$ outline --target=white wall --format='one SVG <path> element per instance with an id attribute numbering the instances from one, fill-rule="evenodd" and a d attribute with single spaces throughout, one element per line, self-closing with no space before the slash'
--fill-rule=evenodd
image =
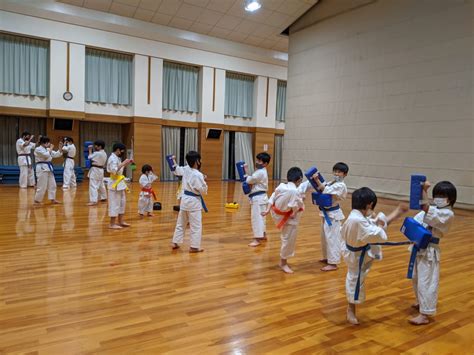
<path id="1" fill-rule="evenodd" d="M 380 0 L 374 3 L 328 19 L 290 35 L 286 127 L 283 160 L 283 171 L 296 163 L 305 169 L 315 163 L 324 173 L 329 174 L 334 163 L 338 161 L 348 162 L 350 169 L 347 183 L 350 188 L 369 186 L 381 194 L 406 197 L 409 192 L 409 178 L 412 173 L 425 173 L 431 181 L 450 180 L 458 187 L 458 202 L 474 205 L 473 170 L 474 166 L 473 135 L 473 93 L 472 89 L 473 69 L 473 39 L 472 28 L 473 14 L 471 1 L 447 1 L 443 0 L 419 1 Z"/>

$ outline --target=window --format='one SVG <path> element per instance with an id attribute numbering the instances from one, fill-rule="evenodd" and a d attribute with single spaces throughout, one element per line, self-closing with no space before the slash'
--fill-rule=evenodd
<path id="1" fill-rule="evenodd" d="M 169 62 L 164 62 L 163 67 L 163 109 L 168 110 L 186 112 L 199 112 L 199 68 L 193 66 Z"/>
<path id="2" fill-rule="evenodd" d="M 253 116 L 254 77 L 252 76 L 228 72 L 226 73 L 225 96 L 225 115 L 230 116 L 235 116 L 247 118 L 252 118 Z"/>
<path id="3" fill-rule="evenodd" d="M 286 111 L 286 93 L 287 83 L 284 81 L 278 81 L 277 85 L 277 89 L 276 110 L 276 121 L 284 122 L 285 121 Z"/>

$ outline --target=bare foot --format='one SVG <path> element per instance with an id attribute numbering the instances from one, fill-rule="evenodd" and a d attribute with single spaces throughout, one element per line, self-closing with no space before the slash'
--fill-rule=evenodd
<path id="1" fill-rule="evenodd" d="M 329 260 L 325 259 L 320 259 L 319 262 L 327 264 L 327 261 Z"/>
<path id="2" fill-rule="evenodd" d="M 424 325 L 429 323 L 430 322 L 429 318 L 425 315 L 420 313 L 419 315 L 409 320 L 410 323 L 414 325 Z"/>
<path id="3" fill-rule="evenodd" d="M 144 218 L 144 215 L 140 213 L 139 212 L 139 217 L 140 219 Z"/>
<path id="4" fill-rule="evenodd" d="M 34 203 L 35 206 L 41 206 L 42 204 L 43 203 L 35 200 Z"/>
<path id="5" fill-rule="evenodd" d="M 338 269 L 337 265 L 331 264 L 326 265 L 325 267 L 321 268 L 321 271 L 334 271 Z"/>
<path id="6" fill-rule="evenodd" d="M 290 268 L 288 264 L 282 265 L 283 264 L 279 264 L 280 268 L 286 273 L 291 274 L 295 272 Z"/>
<path id="7" fill-rule="evenodd" d="M 107 199 L 102 199 L 101 202 L 107 202 Z"/>
<path id="8" fill-rule="evenodd" d="M 86 205 L 89 206 L 96 206 L 97 204 L 97 202 L 90 202 Z"/>
<path id="9" fill-rule="evenodd" d="M 413 304 L 412 303 L 411 308 L 418 310 L 419 310 L 419 304 L 417 303 Z"/>
<path id="10" fill-rule="evenodd" d="M 347 311 L 346 318 L 349 323 L 354 325 L 358 325 L 360 324 L 353 311 L 348 307 Z"/>
<path id="11" fill-rule="evenodd" d="M 190 246 L 189 253 L 199 253 L 204 251 L 204 249 L 199 248 L 195 248 L 191 247 Z"/>
<path id="12" fill-rule="evenodd" d="M 51 204 L 56 205 L 57 204 L 61 204 L 59 201 L 55 200 L 51 200 Z"/>
<path id="13" fill-rule="evenodd" d="M 130 227 L 130 224 L 125 222 L 121 222 L 120 225 L 122 227 Z"/>
<path id="14" fill-rule="evenodd" d="M 151 213 L 148 213 L 147 215 L 148 217 L 152 217 L 155 216 Z"/>
<path id="15" fill-rule="evenodd" d="M 253 240 L 252 242 L 247 245 L 251 247 L 256 247 L 260 245 L 261 243 L 257 240 Z"/>
<path id="16" fill-rule="evenodd" d="M 122 229 L 124 228 L 120 225 L 114 224 L 113 225 L 109 225 L 109 228 L 112 229 Z"/>
<path id="17" fill-rule="evenodd" d="M 179 249 L 181 247 L 176 243 L 171 243 L 171 246 L 173 250 Z"/>

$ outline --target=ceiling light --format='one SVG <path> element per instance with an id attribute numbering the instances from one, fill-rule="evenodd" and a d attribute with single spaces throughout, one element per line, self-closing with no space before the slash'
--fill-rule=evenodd
<path id="1" fill-rule="evenodd" d="M 246 2 L 245 10 L 249 12 L 253 12 L 261 8 L 261 4 L 258 1 L 252 0 Z"/>

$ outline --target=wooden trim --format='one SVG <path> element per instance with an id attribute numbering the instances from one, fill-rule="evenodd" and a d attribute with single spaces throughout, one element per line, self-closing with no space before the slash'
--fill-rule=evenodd
<path id="1" fill-rule="evenodd" d="M 266 84 L 266 102 L 265 117 L 268 117 L 268 113 L 269 99 L 269 77 L 267 77 Z"/>
<path id="2" fill-rule="evenodd" d="M 271 133 L 280 135 L 284 135 L 285 131 L 284 129 L 269 128 L 257 127 L 255 128 L 255 132 L 262 133 Z"/>
<path id="3" fill-rule="evenodd" d="M 213 96 L 212 107 L 212 111 L 215 112 L 215 104 L 216 86 L 216 68 L 213 68 Z"/>
<path id="4" fill-rule="evenodd" d="M 151 58 L 152 57 L 148 56 L 148 74 L 147 91 L 147 102 L 149 106 L 151 102 Z"/>
<path id="5" fill-rule="evenodd" d="M 59 118 L 66 118 L 80 120 L 84 119 L 85 115 L 85 113 L 80 111 L 58 110 L 54 109 L 50 109 L 49 111 L 48 109 L 48 114 L 50 117 Z"/>
<path id="6" fill-rule="evenodd" d="M 132 119 L 132 123 L 149 124 L 158 125 L 162 125 L 162 119 L 160 118 L 152 118 L 148 117 L 134 116 Z"/>
<path id="7" fill-rule="evenodd" d="M 85 113 L 84 121 L 98 122 L 111 123 L 118 123 L 123 124 L 130 123 L 132 122 L 132 118 L 127 116 L 118 116 L 101 114 Z"/>
<path id="8" fill-rule="evenodd" d="M 40 109 L 24 108 L 14 107 L 4 106 L 0 106 L 0 114 L 3 115 L 21 116 L 34 117 L 42 117 L 40 118 L 48 117 L 48 110 L 46 109 Z"/>
<path id="9" fill-rule="evenodd" d="M 71 43 L 67 42 L 67 57 L 66 76 L 66 92 L 69 92 L 70 90 L 70 44 Z"/>
<path id="10" fill-rule="evenodd" d="M 255 127 L 251 127 L 232 125 L 219 124 L 215 123 L 200 122 L 199 125 L 200 128 L 214 128 L 221 129 L 227 131 L 245 132 L 254 133 L 258 132 L 259 133 L 271 133 L 275 134 L 284 135 L 284 129 L 268 128 Z"/>
<path id="11" fill-rule="evenodd" d="M 160 119 L 162 127 L 163 126 L 179 127 L 192 128 L 197 128 L 199 127 L 199 123 L 197 122 L 190 122 L 173 120 L 165 119 Z"/>

